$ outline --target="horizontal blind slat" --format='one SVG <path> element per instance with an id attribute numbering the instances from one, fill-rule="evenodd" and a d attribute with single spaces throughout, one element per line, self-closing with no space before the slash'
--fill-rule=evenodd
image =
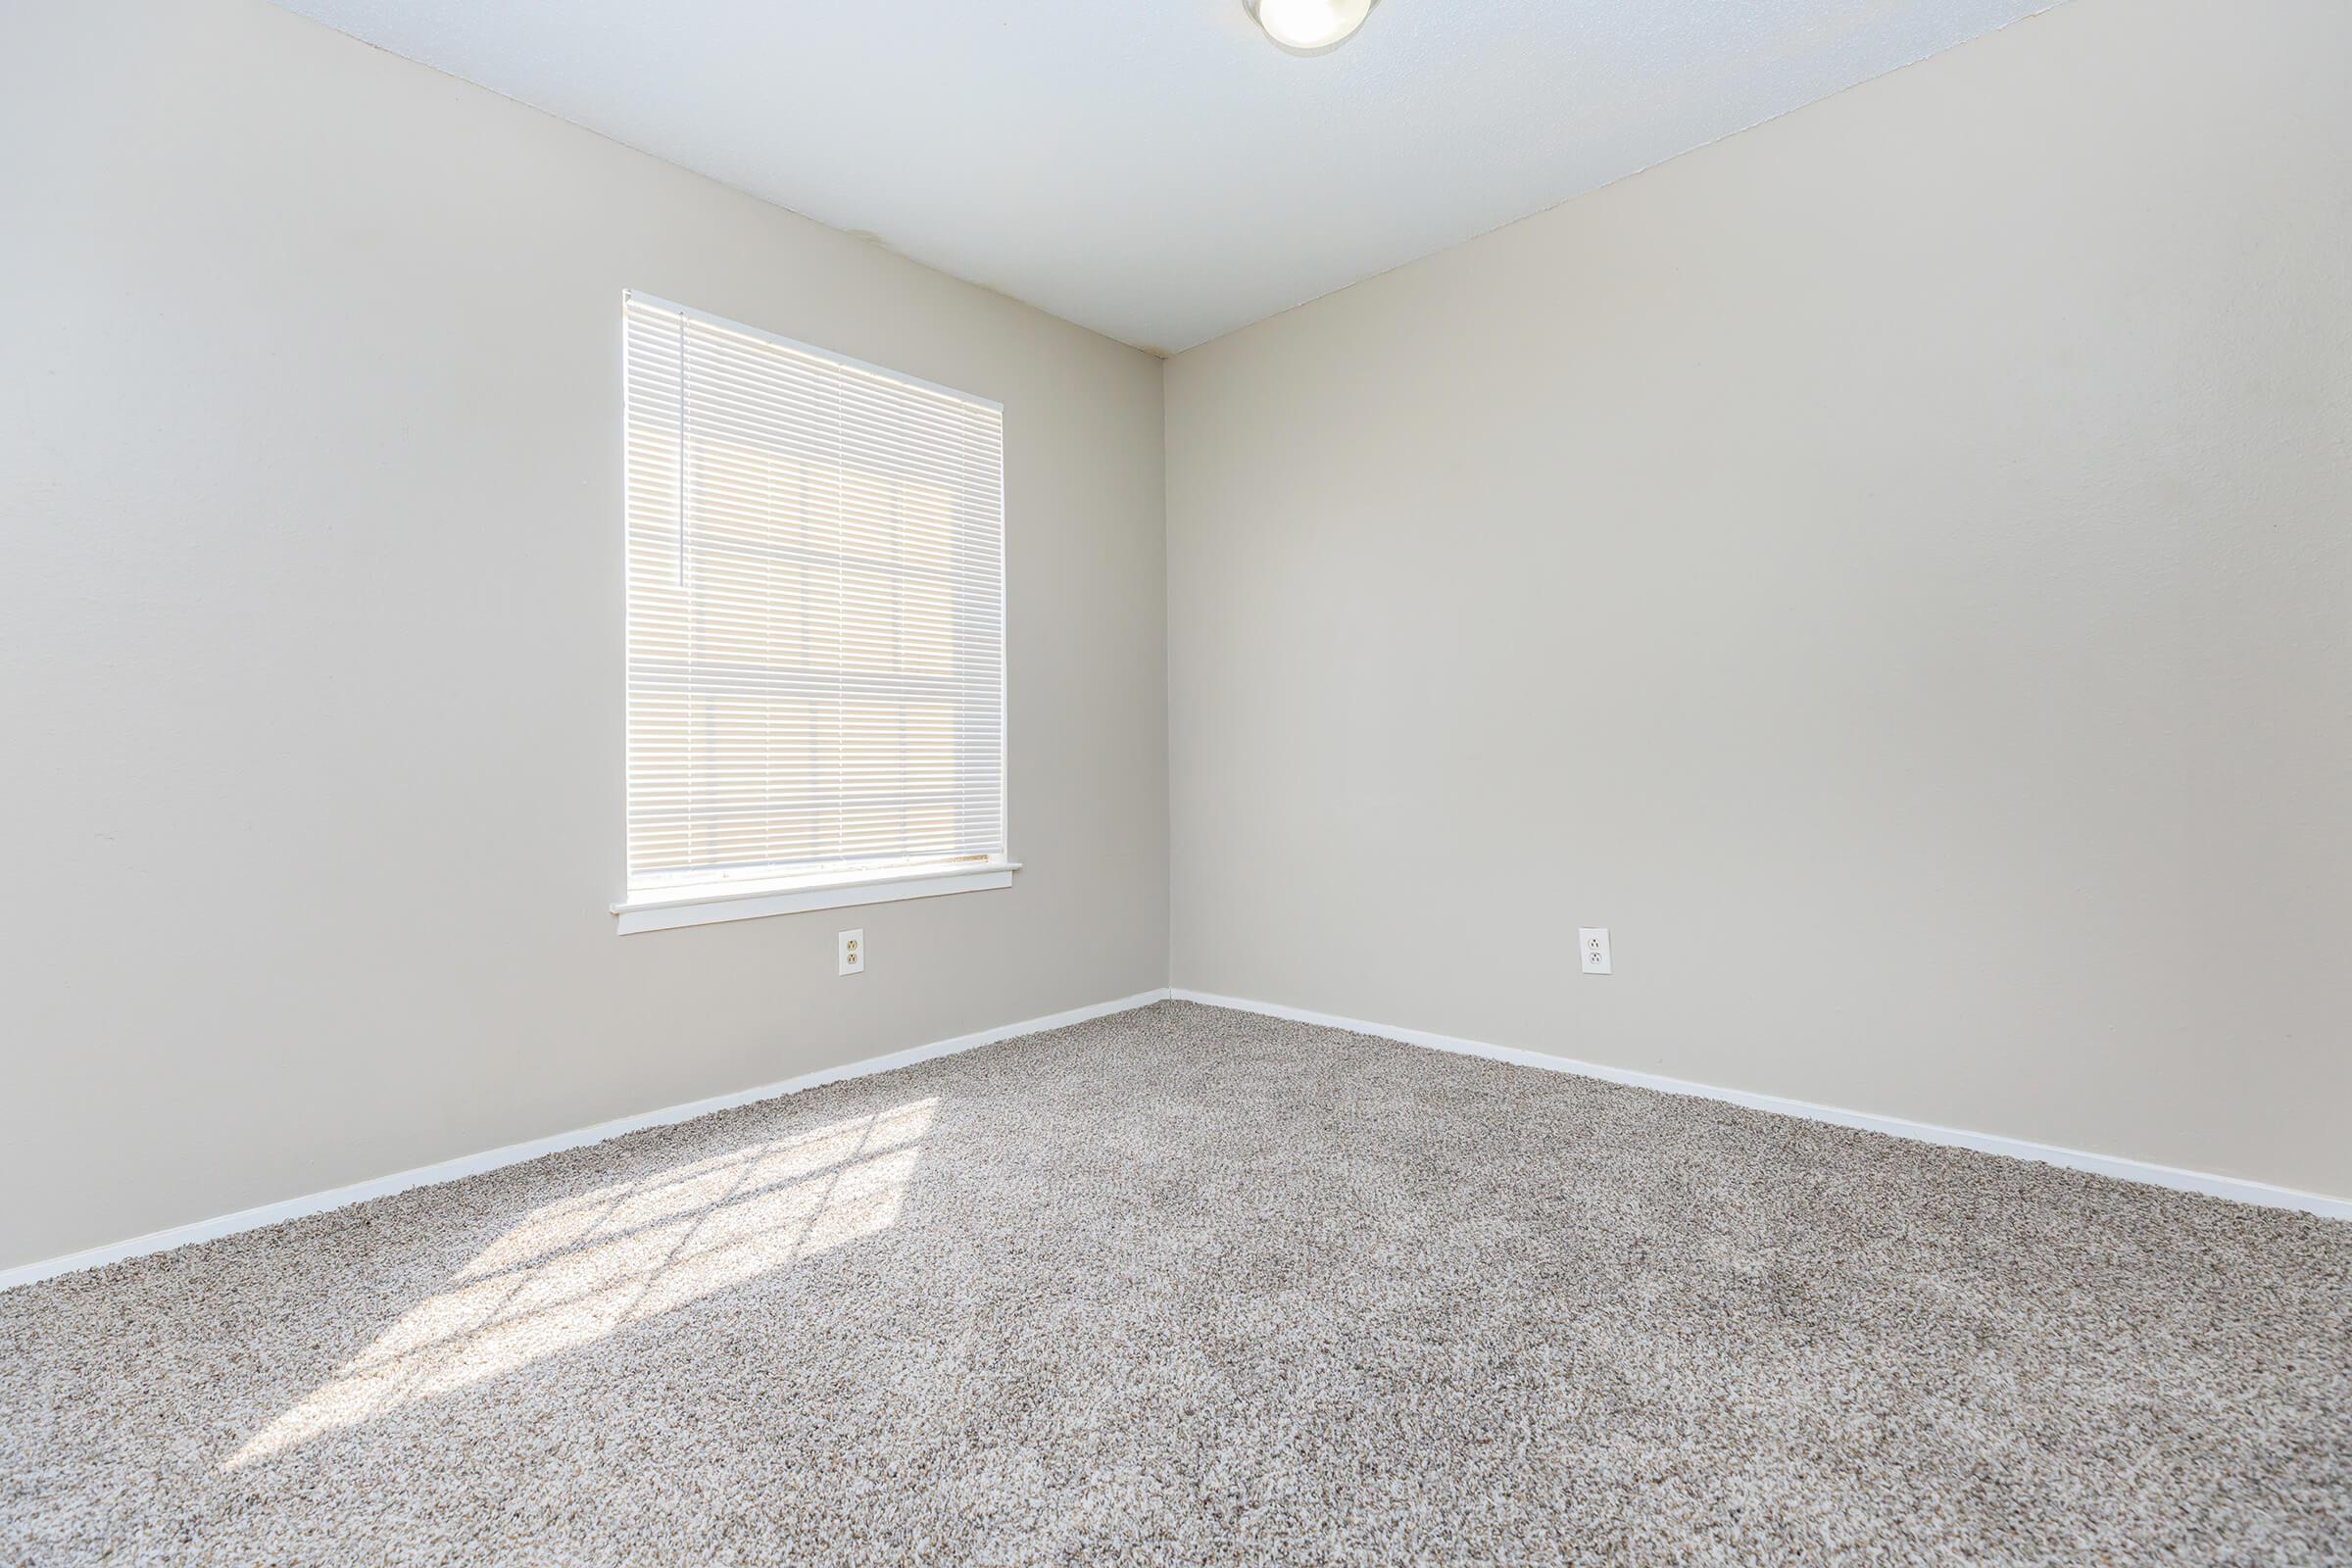
<path id="1" fill-rule="evenodd" d="M 624 307 L 624 529 L 628 593 L 627 680 L 628 857 L 632 886 L 1002 856 L 1004 852 L 1003 418 L 995 406 L 632 297 Z"/>

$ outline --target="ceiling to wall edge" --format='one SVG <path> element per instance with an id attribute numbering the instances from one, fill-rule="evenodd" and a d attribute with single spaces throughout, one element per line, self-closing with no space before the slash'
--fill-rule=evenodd
<path id="1" fill-rule="evenodd" d="M 2039 0 L 2031 11 L 1977 35 L 1916 59 L 1901 62 L 1825 95 L 1771 114 L 1471 233 L 1276 309 L 1202 339 L 1173 348 L 1122 338 L 1073 319 L 984 279 L 966 275 L 902 251 L 887 236 L 871 230 L 839 228 L 806 213 L 581 122 L 343 30 L 303 12 L 280 6 L 285 14 L 349 42 L 574 128 L 752 202 L 917 268 L 995 296 L 1055 321 L 1164 362 L 1542 218 L 1708 149 L 1822 106 L 2044 17 L 2064 0 Z"/>

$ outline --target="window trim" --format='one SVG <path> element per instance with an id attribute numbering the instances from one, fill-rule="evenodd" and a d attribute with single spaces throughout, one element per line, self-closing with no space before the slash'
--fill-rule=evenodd
<path id="1" fill-rule="evenodd" d="M 1003 857 L 980 861 L 941 862 L 885 869 L 853 869 L 755 882 L 690 884 L 670 889 L 647 890 L 610 906 L 619 935 L 1010 887 L 1020 863 Z"/>
<path id="2" fill-rule="evenodd" d="M 999 757 L 1003 852 L 987 858 L 878 867 L 853 866 L 771 879 L 705 882 L 654 887 L 632 887 L 625 835 L 622 852 L 622 899 L 608 906 L 619 935 L 1005 888 L 1022 865 L 1012 858 L 1010 622 L 1009 618 L 1011 531 L 1004 499 L 1007 480 L 1001 464 L 999 481 L 1000 622 Z M 624 289 L 621 294 L 622 420 L 626 445 L 626 321 L 632 301 L 760 340 L 832 365 L 996 411 L 1002 422 L 1006 410 L 1001 402 L 838 353 L 640 290 Z M 625 498 L 622 507 L 622 549 L 626 560 L 628 524 Z M 624 629 L 622 662 L 625 688 L 628 654 Z M 622 769 L 626 773 L 625 721 Z"/>

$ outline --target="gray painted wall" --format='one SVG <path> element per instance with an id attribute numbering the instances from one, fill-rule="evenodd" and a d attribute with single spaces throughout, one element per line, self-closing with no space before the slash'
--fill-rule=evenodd
<path id="1" fill-rule="evenodd" d="M 1164 984 L 1180 985 L 2352 1196 L 2352 115 L 2335 82 L 2352 16 L 2320 0 L 2087 0 L 1170 362 L 1151 359 L 248 0 L 102 0 L 14 12 L 0 69 L 0 716 L 15 882 L 0 908 L 0 1267 Z M 1011 513 L 1012 891 L 615 939 L 621 826 L 616 303 L 635 286 L 1006 402 Z M 1576 976 L 1577 924 L 1612 926 L 1619 973 Z M 872 972 L 832 978 L 832 932 L 867 929 Z"/>
<path id="2" fill-rule="evenodd" d="M 95 0 L 11 8 L 0 71 L 0 714 L 10 884 L 0 909 L 6 1021 L 0 1092 L 0 1267 L 1165 984 L 1166 898 L 1161 367 L 1152 359 L 251 0 Z M 618 299 L 634 286 L 1006 404 L 1014 886 L 1012 890 L 616 939 L 607 907 L 622 882 Z M 834 978 L 833 932 L 867 930 L 870 971 Z"/>
<path id="3" fill-rule="evenodd" d="M 2086 1150 L 2352 1196 L 2352 11 L 2333 0 L 2078 0 L 2049 14 L 1171 361 L 1166 380 L 1176 984 Z M 1613 929 L 1617 973 L 1578 975 L 1577 925 Z"/>

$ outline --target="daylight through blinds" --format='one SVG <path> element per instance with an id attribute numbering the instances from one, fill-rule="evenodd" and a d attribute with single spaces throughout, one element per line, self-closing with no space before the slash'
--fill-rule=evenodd
<path id="1" fill-rule="evenodd" d="M 634 295 L 625 302 L 627 608 L 627 855 L 632 889 L 1001 858 L 1004 851 L 1003 425 L 999 407 Z"/>

